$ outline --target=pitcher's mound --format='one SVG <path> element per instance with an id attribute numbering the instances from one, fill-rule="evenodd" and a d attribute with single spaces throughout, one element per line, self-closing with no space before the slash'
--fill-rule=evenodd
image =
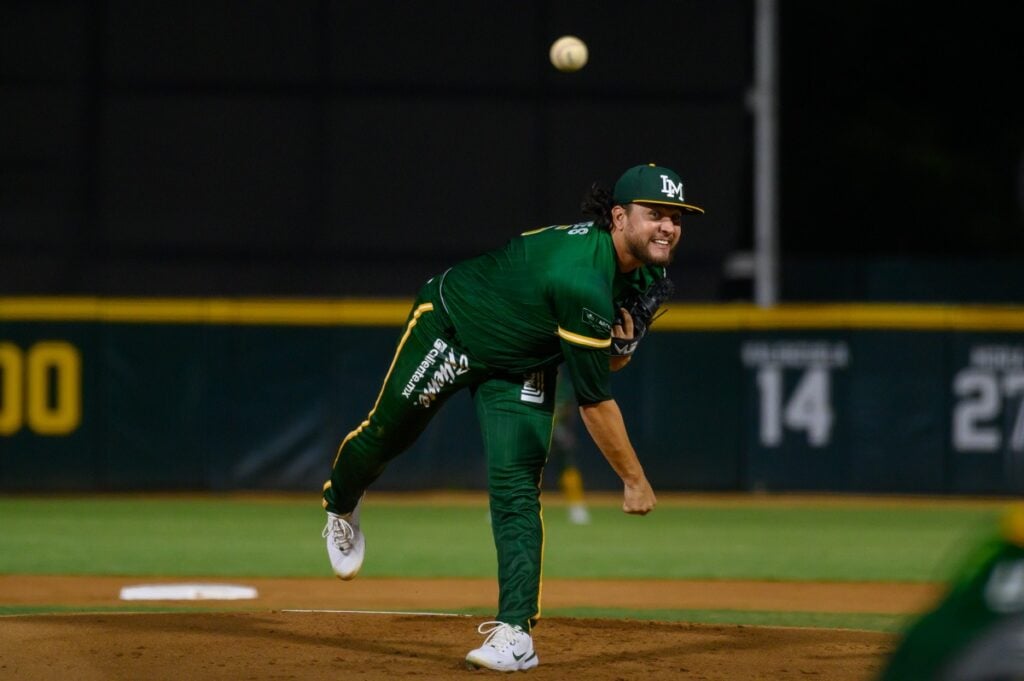
<path id="1" fill-rule="evenodd" d="M 476 619 L 439 617 L 270 611 L 262 612 L 163 614 L 104 614 L 8 617 L 3 620 L 4 636 L 0 637 L 0 676 L 29 681 L 69 677 L 83 681 L 136 678 L 239 679 L 296 679 L 337 681 L 339 677 L 372 681 L 416 676 L 417 680 L 490 677 L 496 674 L 466 671 L 463 661 L 467 652 L 481 643 Z M 530 680 L 572 678 L 605 681 L 620 679 L 738 681 L 746 679 L 864 681 L 875 678 L 896 640 L 892 635 L 860 631 L 709 625 L 622 620 L 556 618 L 543 620 L 533 635 L 541 665 L 527 673 Z"/>

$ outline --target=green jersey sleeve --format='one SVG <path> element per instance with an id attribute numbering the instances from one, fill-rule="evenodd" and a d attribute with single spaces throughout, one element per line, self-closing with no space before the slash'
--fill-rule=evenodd
<path id="1" fill-rule="evenodd" d="M 553 277 L 549 293 L 557 323 L 557 334 L 560 338 L 562 353 L 580 405 L 584 405 L 611 399 L 610 389 L 608 350 L 611 343 L 612 296 L 609 279 L 592 267 L 568 267 Z"/>
<path id="2" fill-rule="evenodd" d="M 565 269 L 552 276 L 548 288 L 548 295 L 557 326 L 557 334 L 562 340 L 581 347 L 606 350 L 610 348 L 613 312 L 610 282 L 592 269 L 574 267 Z"/>
<path id="3" fill-rule="evenodd" d="M 573 344 L 563 339 L 561 344 L 567 370 L 571 378 L 578 404 L 582 406 L 612 399 L 610 384 L 609 356 L 606 350 L 588 348 Z"/>

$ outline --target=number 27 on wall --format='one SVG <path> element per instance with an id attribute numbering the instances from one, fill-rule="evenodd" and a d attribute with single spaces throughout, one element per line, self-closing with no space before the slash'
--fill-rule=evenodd
<path id="1" fill-rule="evenodd" d="M 984 368 L 970 367 L 957 372 L 952 387 L 959 400 L 953 409 L 953 446 L 960 451 L 993 452 L 1000 450 L 1006 444 L 1011 451 L 1024 452 L 1024 371 L 1019 369 L 1002 372 Z M 1017 408 L 1013 408 L 1013 398 L 1020 398 Z M 1006 423 L 1005 440 L 1001 421 Z"/>

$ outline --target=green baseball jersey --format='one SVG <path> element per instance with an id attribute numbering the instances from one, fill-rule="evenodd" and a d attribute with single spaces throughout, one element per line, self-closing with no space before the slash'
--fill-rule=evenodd
<path id="1" fill-rule="evenodd" d="M 566 225 L 556 225 L 528 232 L 510 240 L 505 246 L 459 264 L 446 272 L 440 287 L 442 301 L 459 338 L 474 358 L 494 368 L 520 373 L 566 361 L 580 405 L 610 399 L 608 358 L 616 302 L 631 289 L 645 290 L 657 279 L 665 276 L 664 268 L 644 266 L 625 274 L 618 272 L 611 234 L 589 222 Z"/>

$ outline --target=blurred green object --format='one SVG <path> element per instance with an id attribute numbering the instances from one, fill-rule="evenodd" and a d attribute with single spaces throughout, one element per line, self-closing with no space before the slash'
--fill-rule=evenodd
<path id="1" fill-rule="evenodd" d="M 983 540 L 969 557 L 957 575 L 945 597 L 934 610 L 919 618 L 908 630 L 881 677 L 882 681 L 1007 681 L 1024 678 L 1024 506 L 1016 506 L 1006 512 L 999 532 Z"/>

